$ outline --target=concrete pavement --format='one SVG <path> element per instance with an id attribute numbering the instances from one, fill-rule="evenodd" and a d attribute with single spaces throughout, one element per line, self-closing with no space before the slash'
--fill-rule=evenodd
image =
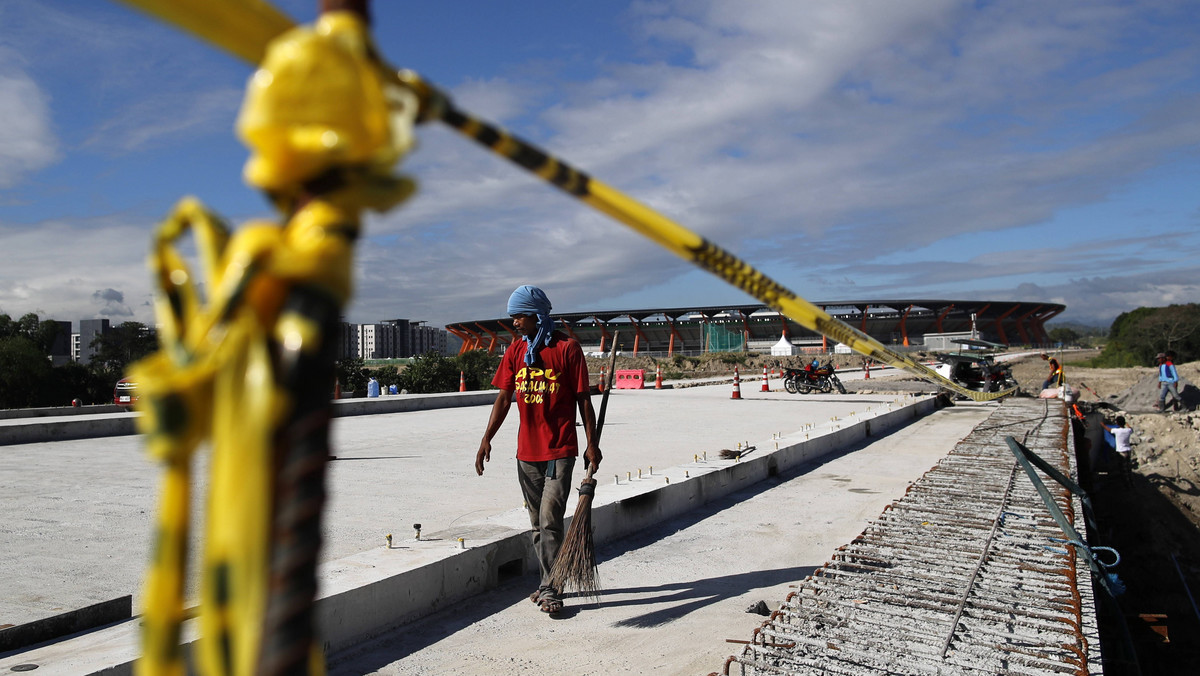
<path id="1" fill-rule="evenodd" d="M 445 557 L 458 536 L 480 543 L 504 528 L 518 534 L 524 518 L 511 460 L 501 449 L 515 446 L 516 414 L 495 442 L 492 463 L 483 477 L 476 477 L 471 464 L 490 407 L 478 406 L 336 419 L 334 427 L 335 460 L 331 467 L 323 589 L 351 588 L 367 568 L 411 569 Z M 143 458 L 138 437 L 107 438 L 0 447 L 0 507 L 10 518 L 0 531 L 0 566 L 11 572 L 0 584 L 0 623 L 19 623 L 131 593 L 137 600 L 159 471 Z M 616 497 L 639 494 L 658 481 L 717 470 L 719 450 L 749 443 L 765 452 L 781 441 L 786 446 L 828 434 L 856 419 L 869 418 L 907 404 L 901 395 L 801 396 L 742 387 L 742 401 L 731 401 L 729 385 L 671 390 L 617 391 L 610 401 L 597 503 Z M 56 672 L 52 652 L 0 657 L 0 668 L 34 656 L 45 661 L 43 673 L 87 673 L 63 661 Z M 411 540 L 411 523 L 421 522 L 426 536 L 420 544 Z M 397 543 L 393 550 L 382 550 L 383 534 L 391 532 Z M 203 464 L 197 467 L 198 483 L 203 484 Z M 59 651 L 84 650 L 63 644 Z"/>

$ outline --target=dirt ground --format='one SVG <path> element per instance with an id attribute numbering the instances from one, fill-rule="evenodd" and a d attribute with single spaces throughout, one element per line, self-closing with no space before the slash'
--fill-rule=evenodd
<path id="1" fill-rule="evenodd" d="M 1200 414 L 1196 411 L 1198 391 L 1192 383 L 1200 382 L 1200 361 L 1177 366 L 1181 381 L 1179 388 L 1186 404 L 1183 411 L 1157 412 L 1154 408 L 1159 392 L 1156 369 L 1152 367 L 1093 369 L 1078 364 L 1097 353 L 1070 354 L 1063 361 L 1068 382 L 1080 391 L 1080 401 L 1101 408 L 1110 423 L 1122 415 L 1134 432 L 1131 441 L 1138 475 L 1153 480 L 1165 497 L 1173 503 L 1200 529 Z M 1027 357 L 1014 366 L 1014 376 L 1025 391 L 1034 391 L 1045 377 L 1047 369 L 1043 360 Z"/>

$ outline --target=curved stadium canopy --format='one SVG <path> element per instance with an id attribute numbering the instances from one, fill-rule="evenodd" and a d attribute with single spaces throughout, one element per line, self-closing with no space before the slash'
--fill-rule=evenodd
<path id="1" fill-rule="evenodd" d="M 746 350 L 767 350 L 783 336 L 802 349 L 825 352 L 833 348 L 823 336 L 810 331 L 763 304 L 554 313 L 560 328 L 578 340 L 586 351 L 607 351 L 613 333 L 620 332 L 620 349 L 635 354 L 698 354 L 711 351 Z M 886 345 L 900 347 L 944 346 L 934 337 L 975 337 L 1002 344 L 1039 346 L 1050 343 L 1044 328 L 1046 321 L 1066 310 L 1062 304 L 979 300 L 874 300 L 814 303 L 820 308 Z M 481 348 L 493 352 L 508 346 L 517 336 L 509 317 L 447 324 L 446 329 L 464 341 L 460 353 Z"/>

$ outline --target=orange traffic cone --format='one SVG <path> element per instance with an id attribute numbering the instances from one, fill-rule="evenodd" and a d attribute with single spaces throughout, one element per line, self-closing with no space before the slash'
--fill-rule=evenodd
<path id="1" fill-rule="evenodd" d="M 763 368 L 763 380 L 761 388 L 761 392 L 769 392 L 769 381 L 767 368 L 765 365 Z"/>
<path id="2" fill-rule="evenodd" d="M 598 391 L 603 392 L 605 387 L 606 375 L 606 367 L 602 366 L 600 374 L 600 380 L 598 384 Z"/>
<path id="3" fill-rule="evenodd" d="M 463 371 L 460 371 L 460 377 L 459 392 L 466 392 L 465 374 Z"/>
<path id="4" fill-rule="evenodd" d="M 865 363 L 864 372 L 864 379 L 870 379 L 870 362 L 868 359 Z"/>
<path id="5" fill-rule="evenodd" d="M 661 390 L 663 386 L 662 376 L 661 371 L 661 365 L 657 365 L 656 373 L 655 388 Z"/>
<path id="6" fill-rule="evenodd" d="M 737 400 L 741 400 L 740 383 L 740 378 L 738 368 L 735 364 L 733 388 L 731 399 Z"/>

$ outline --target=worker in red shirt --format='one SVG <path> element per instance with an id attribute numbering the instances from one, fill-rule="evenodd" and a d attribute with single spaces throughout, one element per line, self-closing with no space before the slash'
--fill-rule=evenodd
<path id="1" fill-rule="evenodd" d="M 550 584 L 550 574 L 563 540 L 566 503 L 570 494 L 572 473 L 579 453 L 575 412 L 581 416 L 587 443 L 584 460 L 594 473 L 603 457 L 594 440 L 596 419 L 590 398 L 590 382 L 583 352 L 577 341 L 554 329 L 550 301 L 541 289 L 526 285 L 517 288 L 510 297 L 508 307 L 514 330 L 520 337 L 508 347 L 491 382 L 499 391 L 474 463 L 477 474 L 482 475 L 491 453 L 491 441 L 502 425 L 515 397 L 520 417 L 517 448 L 517 474 L 531 523 L 533 546 L 540 564 L 541 585 L 530 597 L 543 612 L 554 613 L 562 609 L 561 591 Z"/>

